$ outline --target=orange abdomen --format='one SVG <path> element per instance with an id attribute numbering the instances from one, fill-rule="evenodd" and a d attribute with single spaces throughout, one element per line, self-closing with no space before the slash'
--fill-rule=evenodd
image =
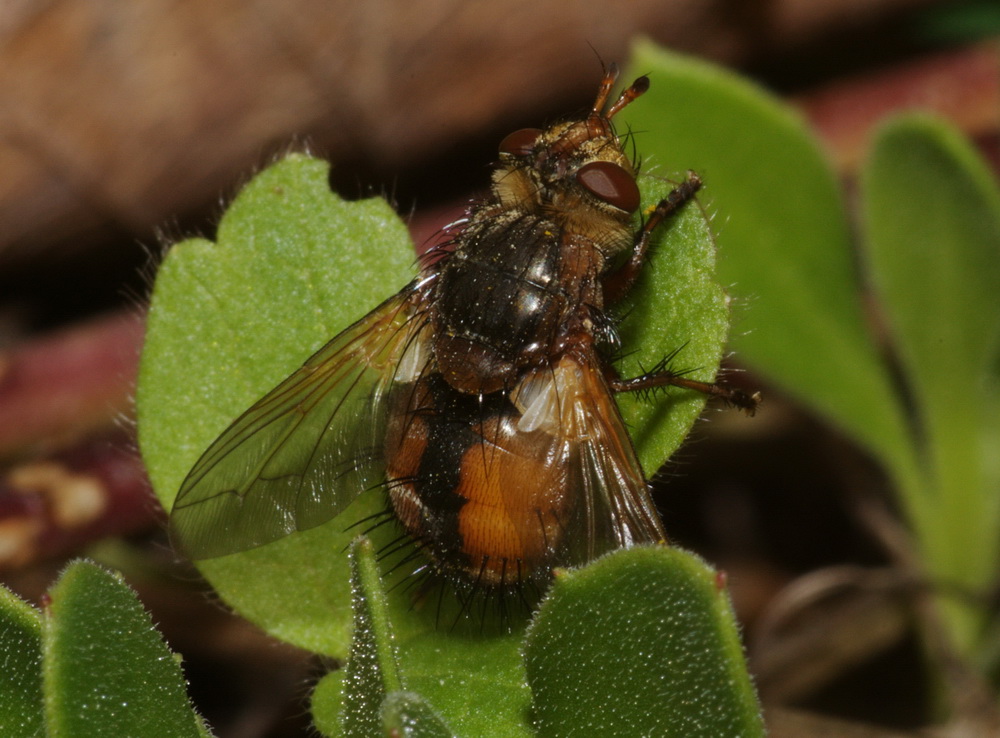
<path id="1" fill-rule="evenodd" d="M 438 374 L 396 391 L 407 400 L 405 411 L 400 402 L 392 416 L 386 442 L 387 468 L 391 504 L 402 525 L 430 557 L 436 569 L 446 576 L 487 588 L 515 587 L 534 578 L 548 576 L 548 566 L 560 544 L 570 496 L 566 494 L 565 463 L 552 457 L 561 451 L 554 439 L 542 431 L 520 432 L 517 427 L 520 414 L 502 393 L 481 399 L 452 390 Z"/>

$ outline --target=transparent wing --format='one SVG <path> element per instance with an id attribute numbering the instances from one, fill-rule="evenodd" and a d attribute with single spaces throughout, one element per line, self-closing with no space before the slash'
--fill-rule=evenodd
<path id="1" fill-rule="evenodd" d="M 212 558 L 263 545 L 294 532 L 317 526 L 338 514 L 363 491 L 382 480 L 380 447 L 385 427 L 384 397 L 401 371 L 411 371 L 426 353 L 422 341 L 423 315 L 418 306 L 419 288 L 415 282 L 330 341 L 300 368 L 238 418 L 202 455 L 182 484 L 169 519 L 173 542 L 194 559 Z"/>
<path id="2" fill-rule="evenodd" d="M 539 374 L 521 389 L 522 395 L 514 401 L 524 409 L 519 425 L 524 432 L 548 431 L 553 443 L 545 452 L 545 458 L 566 465 L 559 477 L 565 480 L 566 490 L 571 500 L 560 517 L 558 544 L 550 554 L 553 567 L 581 565 L 608 551 L 641 543 L 662 542 L 666 537 L 650 496 L 641 466 L 596 356 L 591 356 L 582 363 L 575 356 L 567 355 L 552 369 Z"/>
<path id="3" fill-rule="evenodd" d="M 571 471 L 571 480 L 575 474 L 583 499 L 573 525 L 581 530 L 570 537 L 570 555 L 576 561 L 587 561 L 614 548 L 623 548 L 642 543 L 665 542 L 666 536 L 651 498 L 644 474 L 616 403 L 594 356 L 591 364 L 577 365 L 580 384 L 573 395 L 572 411 L 576 428 L 580 429 L 577 441 L 577 460 Z"/>

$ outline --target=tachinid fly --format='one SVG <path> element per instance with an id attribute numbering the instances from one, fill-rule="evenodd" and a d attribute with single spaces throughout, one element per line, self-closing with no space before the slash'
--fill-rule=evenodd
<path id="1" fill-rule="evenodd" d="M 759 396 L 690 379 L 665 369 L 627 380 L 618 376 L 604 352 L 614 325 L 605 312 L 630 290 L 642 268 L 653 231 L 700 189 L 700 180 L 692 174 L 652 211 L 638 230 L 631 224 L 640 202 L 635 169 L 611 123 L 615 115 L 649 88 L 642 76 L 609 104 L 616 68 L 605 73 L 592 109 L 586 116 L 549 127 L 516 131 L 503 139 L 489 194 L 472 203 L 447 244 L 432 250 L 414 281 L 336 337 L 234 422 L 206 451 L 183 482 L 169 521 L 174 539 L 193 558 L 211 558 L 258 546 L 331 520 L 368 488 L 384 486 L 388 508 L 425 560 L 424 568 L 460 586 L 494 592 L 547 581 L 554 567 L 580 565 L 611 549 L 666 540 L 642 470 L 612 395 L 670 385 L 716 395 L 752 414 Z"/>

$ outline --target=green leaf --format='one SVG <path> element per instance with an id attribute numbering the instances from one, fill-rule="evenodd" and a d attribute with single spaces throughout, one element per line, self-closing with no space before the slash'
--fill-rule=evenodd
<path id="1" fill-rule="evenodd" d="M 885 124 L 879 132 L 862 176 L 868 255 L 873 277 L 914 404 L 930 493 L 904 500 L 916 528 L 931 575 L 939 581 L 983 592 L 1000 572 L 1000 428 L 1000 364 L 1000 191 L 988 167 L 955 129 L 943 122 L 923 115 L 906 115 Z M 959 644 L 966 653 L 974 653 L 982 618 L 954 601 L 949 605 Z"/>
<path id="2" fill-rule="evenodd" d="M 725 349 L 729 331 L 729 298 L 716 279 L 716 247 L 706 217 L 696 205 L 688 205 L 660 229 L 651 248 L 651 255 L 637 285 L 615 311 L 624 318 L 620 327 L 620 338 L 625 355 L 617 368 L 624 377 L 640 376 L 673 351 L 678 351 L 672 369 L 690 371 L 689 378 L 710 382 L 714 381 Z M 655 403 L 632 394 L 619 394 L 617 400 L 644 468 L 649 473 L 655 472 L 684 440 L 706 404 L 705 396 L 694 391 L 671 389 Z M 673 189 L 674 184 L 661 178 L 641 176 L 643 210 L 653 207 Z"/>
<path id="3" fill-rule="evenodd" d="M 706 182 L 705 198 L 724 219 L 716 226 L 721 278 L 747 307 L 738 314 L 732 343 L 740 359 L 810 407 L 814 407 L 881 457 L 904 487 L 918 489 L 919 477 L 908 426 L 884 365 L 868 333 L 861 304 L 848 227 L 836 179 L 804 123 L 786 105 L 741 78 L 710 64 L 660 50 L 647 41 L 635 45 L 631 74 L 648 74 L 652 85 L 641 101 L 627 107 L 619 117 L 634 130 L 647 170 L 695 169 Z"/>
<path id="4" fill-rule="evenodd" d="M 465 620 L 456 620 L 453 613 L 437 622 L 432 619 L 422 631 L 415 630 L 399 640 L 400 661 L 405 677 L 405 688 L 421 695 L 458 735 L 526 737 L 532 735 L 525 719 L 530 700 L 520 653 L 522 629 L 505 634 L 482 630 L 482 614 L 468 613 Z"/>
<path id="5" fill-rule="evenodd" d="M 221 222 L 217 244 L 195 239 L 174 246 L 160 269 L 150 310 L 137 395 L 140 443 L 155 489 L 168 510 L 184 476 L 210 442 L 241 412 L 301 364 L 315 350 L 411 278 L 413 257 L 404 226 L 383 201 L 343 202 L 328 191 L 325 163 L 294 155 L 256 177 L 238 197 Z M 199 563 L 200 570 L 233 608 L 274 635 L 308 649 L 345 657 L 351 628 L 346 547 L 358 530 L 347 530 L 350 524 L 385 508 L 383 491 L 366 492 L 336 521 L 253 550 Z M 682 348 L 677 361 L 699 378 L 712 379 L 724 346 L 729 305 L 722 291 L 711 281 L 715 250 L 704 218 L 696 208 L 689 207 L 660 232 L 649 271 L 624 311 L 630 311 L 621 330 L 628 355 L 621 366 L 624 375 L 636 374 L 675 349 Z M 635 429 L 640 457 L 653 470 L 679 445 L 705 403 L 699 394 L 677 389 L 658 406 L 629 397 L 622 402 L 625 419 Z M 645 203 L 653 203 L 673 188 L 668 182 L 644 179 Z M 422 639 L 427 628 L 426 618 L 403 614 Z M 391 530 L 372 532 L 376 548 L 391 540 Z"/>
<path id="6" fill-rule="evenodd" d="M 441 718 L 420 695 L 410 692 L 401 692 L 390 693 L 383 704 L 383 723 L 386 734 L 403 738 L 451 738 L 455 735 L 447 726 Z"/>
<path id="7" fill-rule="evenodd" d="M 324 677 L 313 695 L 312 706 L 317 725 L 327 735 L 369 735 L 403 725 L 409 730 L 451 733 L 445 722 L 453 724 L 460 735 L 528 736 L 523 717 L 529 701 L 520 655 L 520 630 L 510 633 L 485 628 L 487 621 L 460 614 L 456 602 L 435 603 L 429 612 L 406 592 L 384 593 L 371 543 L 357 544 L 353 556 L 354 578 L 355 636 L 346 670 Z"/>
<path id="8" fill-rule="evenodd" d="M 137 393 L 140 445 L 153 485 L 168 510 L 184 477 L 206 447 L 244 410 L 302 364 L 307 357 L 413 277 L 414 254 L 405 227 L 382 199 L 346 203 L 329 193 L 327 163 L 301 155 L 292 155 L 258 175 L 231 204 L 220 225 L 216 244 L 196 238 L 173 246 L 159 270 L 150 309 Z M 336 524 L 319 527 L 237 555 L 201 562 L 199 568 L 230 606 L 275 636 L 317 652 L 345 657 L 350 639 L 350 590 L 346 548 L 356 533 Z M 383 509 L 381 496 L 368 494 L 351 507 L 354 521 Z"/>
<path id="9" fill-rule="evenodd" d="M 345 669 L 342 722 L 344 735 L 350 738 L 365 738 L 379 733 L 382 728 L 382 704 L 389 692 L 401 690 L 401 684 L 394 648 L 392 627 L 388 618 L 386 597 L 382 585 L 381 576 L 371 542 L 361 538 L 351 546 L 351 577 L 354 629 L 349 659 Z"/>
<path id="10" fill-rule="evenodd" d="M 538 735 L 656 736 L 685 738 L 764 735 L 758 703 L 746 669 L 731 606 L 717 574 L 693 555 L 669 547 L 643 547 L 614 552 L 585 568 L 560 574 L 542 605 L 529 632 L 525 647 L 526 674 L 533 693 L 532 716 Z"/>
<path id="11" fill-rule="evenodd" d="M 38 612 L 4 587 L 0 587 L 0 735 L 16 738 L 33 738 L 44 734 L 42 684 L 41 620 Z"/>
<path id="12" fill-rule="evenodd" d="M 345 687 L 345 674 L 343 669 L 338 669 L 325 674 L 317 683 L 310 697 L 310 711 L 314 726 L 323 736 L 342 736 L 344 727 L 342 722 Z"/>
<path id="13" fill-rule="evenodd" d="M 150 618 L 126 584 L 117 576 L 87 562 L 72 563 L 51 591 L 51 603 L 45 612 L 42 643 L 46 726 L 48 735 L 101 737 L 141 736 L 145 738 L 190 736 L 194 738 L 207 734 L 189 704 L 180 665 L 154 628 Z"/>

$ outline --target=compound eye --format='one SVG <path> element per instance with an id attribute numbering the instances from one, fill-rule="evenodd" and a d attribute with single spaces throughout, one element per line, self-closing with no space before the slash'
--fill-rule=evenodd
<path id="1" fill-rule="evenodd" d="M 639 190 L 633 175 L 621 167 L 611 162 L 598 161 L 586 164 L 579 169 L 576 174 L 577 182 L 595 197 L 619 209 L 629 213 L 634 212 L 639 208 L 640 198 Z"/>
<path id="2" fill-rule="evenodd" d="M 506 136 L 500 144 L 499 148 L 500 154 L 507 154 L 518 157 L 526 156 L 531 153 L 542 131 L 536 128 L 525 128 L 513 132 Z"/>

